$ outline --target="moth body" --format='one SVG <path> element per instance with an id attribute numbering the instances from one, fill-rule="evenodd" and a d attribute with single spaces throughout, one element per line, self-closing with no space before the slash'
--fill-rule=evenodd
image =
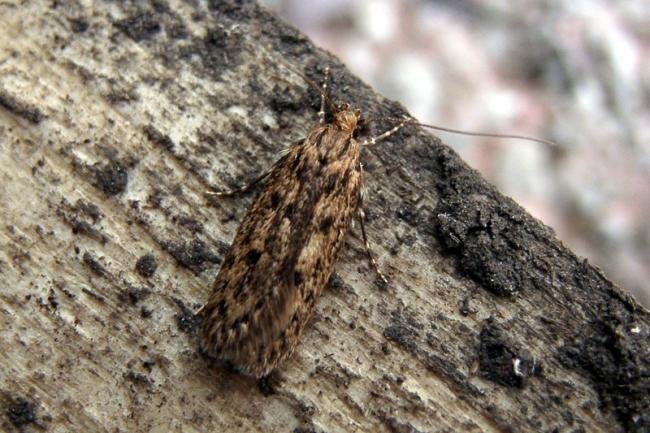
<path id="1" fill-rule="evenodd" d="M 259 378 L 265 376 L 291 355 L 332 273 L 338 255 L 359 205 L 362 175 L 359 159 L 360 145 L 353 137 L 360 113 L 345 106 L 334 114 L 334 122 L 315 127 L 301 144 L 292 146 L 264 179 L 261 190 L 243 219 L 215 280 L 212 292 L 202 310 L 203 320 L 200 338 L 201 347 L 210 356 L 230 363 L 242 373 Z"/>

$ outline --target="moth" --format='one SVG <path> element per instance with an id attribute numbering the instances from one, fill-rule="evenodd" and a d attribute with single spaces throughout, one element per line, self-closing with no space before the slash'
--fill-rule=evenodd
<path id="1" fill-rule="evenodd" d="M 231 363 L 239 372 L 258 378 L 264 377 L 291 355 L 333 271 L 336 260 L 355 215 L 363 222 L 360 212 L 362 182 L 361 147 L 394 134 L 403 123 L 380 135 L 360 143 L 353 137 L 362 112 L 345 104 L 336 107 L 326 95 L 328 68 L 322 90 L 318 126 L 312 129 L 302 143 L 292 146 L 270 171 L 259 179 L 263 183 L 261 190 L 243 219 L 215 280 L 212 291 L 201 311 L 203 318 L 200 340 L 202 350 L 210 356 Z M 333 122 L 325 123 L 325 102 L 332 110 Z M 362 225 L 363 238 L 367 245 L 365 230 Z"/>
<path id="2" fill-rule="evenodd" d="M 229 363 L 242 373 L 257 378 L 265 377 L 292 354 L 334 269 L 335 262 L 355 216 L 359 217 L 362 235 L 371 264 L 383 279 L 370 253 L 361 210 L 363 174 L 360 158 L 360 149 L 390 136 L 408 123 L 455 132 L 459 131 L 422 124 L 407 118 L 398 120 L 397 126 L 375 137 L 359 142 L 353 137 L 361 116 L 360 111 L 347 104 L 335 106 L 326 94 L 329 68 L 322 84 L 319 124 L 310 131 L 304 141 L 291 147 L 272 169 L 257 180 L 262 183 L 261 190 L 243 219 L 215 280 L 212 293 L 200 311 L 203 317 L 200 340 L 201 349 L 209 356 Z M 332 112 L 334 121 L 325 123 L 326 102 Z M 319 87 L 301 74 L 313 87 Z"/>

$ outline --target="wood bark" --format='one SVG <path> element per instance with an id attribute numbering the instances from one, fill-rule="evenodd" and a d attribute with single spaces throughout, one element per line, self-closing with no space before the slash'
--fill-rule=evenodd
<path id="1" fill-rule="evenodd" d="M 273 395 L 263 396 L 256 383 L 198 354 L 195 312 L 207 297 L 221 260 L 252 197 L 214 200 L 204 192 L 238 186 L 270 167 L 280 150 L 304 136 L 315 123 L 319 97 L 287 64 L 320 82 L 325 65 L 331 66 L 333 98 L 361 108 L 365 117 L 405 115 L 400 105 L 382 98 L 298 32 L 250 1 L 80 2 L 64 1 L 0 2 L 0 176 L 2 183 L 0 242 L 0 424 L 2 431 L 169 432 L 213 431 L 442 432 L 649 432 L 649 313 L 593 267 L 563 246 L 554 233 L 488 184 L 437 139 L 413 126 L 365 152 L 367 228 L 374 253 L 391 283 L 382 288 L 367 262 L 358 229 L 351 233 L 330 285 L 295 355 L 282 366 Z M 378 121 L 364 135 L 392 126 Z"/>

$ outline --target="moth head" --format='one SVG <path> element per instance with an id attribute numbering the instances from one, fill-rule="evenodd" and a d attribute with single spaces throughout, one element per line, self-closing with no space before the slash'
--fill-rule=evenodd
<path id="1" fill-rule="evenodd" d="M 361 116 L 361 110 L 352 108 L 349 104 L 341 104 L 338 110 L 335 114 L 335 122 L 339 127 L 343 131 L 347 133 L 351 136 L 353 135 L 356 128 L 358 122 Z"/>

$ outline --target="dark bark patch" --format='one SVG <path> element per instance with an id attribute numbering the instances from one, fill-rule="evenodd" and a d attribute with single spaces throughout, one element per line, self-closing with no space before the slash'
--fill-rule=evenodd
<path id="1" fill-rule="evenodd" d="M 407 311 L 396 310 L 391 313 L 391 324 L 384 329 L 383 336 L 389 340 L 393 341 L 413 353 L 417 353 L 417 342 L 419 338 L 419 330 L 423 327 L 416 322 Z"/>
<path id="2" fill-rule="evenodd" d="M 21 396 L 16 396 L 9 403 L 5 412 L 6 415 L 9 420 L 15 427 L 19 428 L 27 425 L 36 423 L 37 419 L 37 407 L 35 403 Z"/>
<path id="3" fill-rule="evenodd" d="M 116 195 L 125 191 L 128 183 L 128 172 L 126 166 L 116 160 L 112 160 L 105 164 L 95 168 L 95 184 L 103 191 L 110 196 Z"/>
<path id="4" fill-rule="evenodd" d="M 165 149 L 169 151 L 173 151 L 175 144 L 168 135 L 162 133 L 152 125 L 148 125 L 143 128 L 143 131 L 149 140 L 153 143 L 161 146 Z"/>
<path id="5" fill-rule="evenodd" d="M 156 15 L 148 11 L 140 11 L 126 18 L 113 23 L 114 27 L 121 31 L 128 37 L 137 42 L 144 40 L 149 39 L 161 30 L 161 26 Z"/>
<path id="6" fill-rule="evenodd" d="M 106 274 L 106 270 L 103 266 L 93 255 L 86 251 L 83 256 L 83 262 L 97 275 L 102 276 Z"/>
<path id="7" fill-rule="evenodd" d="M 222 261 L 218 256 L 211 252 L 202 240 L 197 239 L 187 242 L 177 243 L 167 242 L 162 244 L 162 247 L 175 258 L 178 264 L 191 270 L 196 273 L 200 273 L 211 263 L 217 264 Z"/>
<path id="8" fill-rule="evenodd" d="M 39 108 L 25 102 L 19 100 L 2 89 L 0 87 L 0 106 L 17 116 L 29 121 L 33 124 L 38 124 L 44 119 L 44 115 Z"/>
<path id="9" fill-rule="evenodd" d="M 603 406 L 614 410 L 619 420 L 628 432 L 645 432 L 650 431 L 650 367 L 648 352 L 640 349 L 648 337 L 648 331 L 637 325 L 642 321 L 630 320 L 626 314 L 614 313 L 610 312 L 604 313 L 600 319 L 578 330 L 574 339 L 559 349 L 556 357 L 565 367 L 577 371 L 592 381 Z"/>
<path id="10" fill-rule="evenodd" d="M 152 254 L 145 254 L 138 259 L 136 263 L 136 269 L 138 273 L 142 276 L 146 278 L 152 277 L 157 269 L 158 265 L 155 256 Z"/>
<path id="11" fill-rule="evenodd" d="M 510 387 L 522 388 L 527 378 L 541 374 L 541 365 L 529 356 L 521 353 L 513 345 L 504 335 L 500 329 L 492 320 L 488 319 L 480 333 L 479 358 L 479 371 L 482 376 L 496 383 Z"/>
<path id="12" fill-rule="evenodd" d="M 180 310 L 181 311 L 175 315 L 176 323 L 179 330 L 189 335 L 195 335 L 198 329 L 201 325 L 203 320 L 202 316 L 196 314 L 186 306 L 184 302 L 180 299 L 174 298 L 174 302 L 176 303 Z"/>

